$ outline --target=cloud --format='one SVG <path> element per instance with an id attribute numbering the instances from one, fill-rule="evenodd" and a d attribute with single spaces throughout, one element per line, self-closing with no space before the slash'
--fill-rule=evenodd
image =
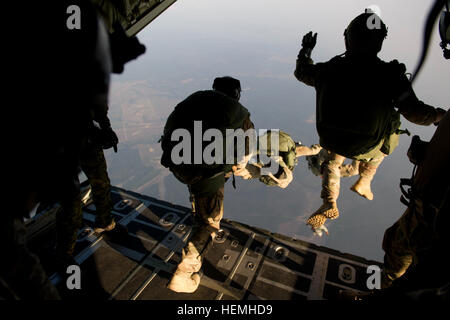
<path id="1" fill-rule="evenodd" d="M 182 80 L 181 81 L 182 84 L 186 84 L 190 83 L 194 81 L 194 78 L 190 78 Z"/>
<path id="2" fill-rule="evenodd" d="M 315 124 L 316 120 L 315 118 L 315 114 L 314 114 L 312 115 L 311 116 L 311 117 L 305 120 L 306 123 Z"/>

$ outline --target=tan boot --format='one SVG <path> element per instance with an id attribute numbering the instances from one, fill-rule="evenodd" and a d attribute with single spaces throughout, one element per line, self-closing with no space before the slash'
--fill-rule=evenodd
<path id="1" fill-rule="evenodd" d="M 177 269 L 171 280 L 167 286 L 167 288 L 175 292 L 182 293 L 192 293 L 196 291 L 200 283 L 200 276 L 198 273 L 186 272 Z"/>
<path id="2" fill-rule="evenodd" d="M 374 196 L 371 190 L 371 182 L 372 178 L 366 177 L 360 177 L 357 181 L 350 189 L 365 198 L 369 200 L 373 200 Z"/>
<path id="3" fill-rule="evenodd" d="M 379 159 L 368 162 L 360 162 L 359 169 L 360 178 L 358 180 L 350 189 L 365 198 L 369 200 L 373 200 L 374 196 L 371 190 L 371 182 L 373 178 L 376 173 L 377 169 L 383 160 L 385 158 L 383 157 Z"/>
<path id="4" fill-rule="evenodd" d="M 317 229 L 324 225 L 327 219 L 323 214 L 312 214 L 306 222 L 306 224 L 310 226 L 313 230 Z"/>
<path id="5" fill-rule="evenodd" d="M 338 210 L 336 202 L 326 202 L 314 213 L 317 214 L 321 214 L 327 218 L 330 219 L 337 219 L 339 216 L 339 210 Z"/>
<path id="6" fill-rule="evenodd" d="M 339 217 L 339 211 L 337 207 L 336 202 L 325 202 L 319 209 L 310 216 L 306 223 L 311 226 L 314 230 L 319 228 L 323 226 L 327 219 L 335 219 Z"/>
<path id="7" fill-rule="evenodd" d="M 104 226 L 98 226 L 94 225 L 94 232 L 99 233 L 107 232 L 113 230 L 116 226 L 116 224 L 113 218 L 112 220 L 108 225 Z"/>
<path id="8" fill-rule="evenodd" d="M 192 242 L 188 242 L 188 244 L 182 251 L 182 260 L 178 266 L 178 270 L 185 272 L 195 273 L 200 271 L 202 265 L 201 258 L 201 257 L 197 249 Z"/>

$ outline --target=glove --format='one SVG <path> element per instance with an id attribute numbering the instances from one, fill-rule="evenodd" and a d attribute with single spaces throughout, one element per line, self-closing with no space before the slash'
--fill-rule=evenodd
<path id="1" fill-rule="evenodd" d="M 317 41 L 317 33 L 312 34 L 314 33 L 311 31 L 305 35 L 304 36 L 302 40 L 302 48 L 306 49 L 310 49 L 312 52 L 312 48 L 313 50 L 315 46 Z"/>
<path id="2" fill-rule="evenodd" d="M 310 59 L 312 51 L 316 44 L 317 38 L 317 33 L 313 34 L 312 30 L 311 32 L 310 32 L 305 35 L 302 40 L 302 48 L 299 53 L 298 56 L 299 59 L 303 56 Z"/>
<path id="3" fill-rule="evenodd" d="M 108 149 L 112 147 L 113 147 L 115 153 L 116 152 L 117 154 L 117 145 L 119 141 L 117 136 L 115 132 L 113 131 L 111 127 L 101 128 L 102 132 L 102 148 L 104 149 Z"/>

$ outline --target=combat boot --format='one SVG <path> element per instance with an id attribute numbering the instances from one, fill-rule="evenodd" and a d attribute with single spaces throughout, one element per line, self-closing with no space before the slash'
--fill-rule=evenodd
<path id="1" fill-rule="evenodd" d="M 320 227 L 324 225 L 327 219 L 323 214 L 317 214 L 315 213 L 311 215 L 306 222 L 306 224 L 310 226 L 313 230 L 319 229 Z"/>
<path id="2" fill-rule="evenodd" d="M 198 273 L 186 272 L 177 269 L 167 287 L 169 289 L 175 292 L 182 293 L 192 293 L 196 291 L 200 283 L 200 276 Z"/>
<path id="3" fill-rule="evenodd" d="M 200 255 L 197 249 L 192 242 L 188 242 L 187 246 L 182 250 L 182 259 L 178 266 L 176 271 L 167 287 L 171 290 L 177 292 L 191 293 L 197 290 L 200 281 L 200 276 L 196 273 L 200 271 L 202 264 Z"/>
<path id="4" fill-rule="evenodd" d="M 307 221 L 307 224 L 316 229 L 323 225 L 325 223 L 326 219 L 337 219 L 339 216 L 339 210 L 338 210 L 336 202 L 325 202 L 318 210 L 311 215 Z"/>
<path id="5" fill-rule="evenodd" d="M 338 155 L 334 153 L 330 153 L 328 157 L 324 163 L 323 170 L 323 176 L 321 196 L 323 202 L 322 206 L 311 215 L 310 219 L 316 216 L 315 221 L 321 216 L 319 220 L 325 222 L 326 219 L 335 219 L 339 217 L 339 211 L 336 202 L 339 195 L 340 183 L 340 173 L 341 167 L 345 159 L 345 157 Z"/>
<path id="6" fill-rule="evenodd" d="M 359 166 L 359 172 L 360 176 L 356 183 L 349 189 L 357 193 L 363 197 L 369 200 L 373 200 L 374 196 L 371 190 L 371 182 L 373 178 L 376 173 L 377 169 L 381 163 L 383 161 L 384 157 L 378 160 L 369 162 L 361 162 Z"/>
<path id="7" fill-rule="evenodd" d="M 328 202 L 324 202 L 323 205 L 313 214 L 321 214 L 325 217 L 329 219 L 337 219 L 339 216 L 339 210 L 338 210 L 336 202 L 332 201 L 330 202 L 326 201 Z"/>
<path id="8" fill-rule="evenodd" d="M 182 260 L 178 266 L 178 270 L 182 270 L 181 271 L 194 273 L 200 271 L 202 264 L 201 257 L 197 249 L 192 242 L 188 242 L 188 245 L 182 251 Z"/>
<path id="9" fill-rule="evenodd" d="M 357 193 L 363 197 L 369 200 L 373 200 L 374 196 L 371 190 L 371 184 L 372 178 L 360 176 L 356 183 L 350 188 L 353 191 Z"/>
<path id="10" fill-rule="evenodd" d="M 102 233 L 106 231 L 109 231 L 113 230 L 116 226 L 115 220 L 114 219 L 110 219 L 112 220 L 108 223 L 105 223 L 105 224 L 97 222 L 97 220 L 95 221 L 93 229 L 95 233 Z"/>

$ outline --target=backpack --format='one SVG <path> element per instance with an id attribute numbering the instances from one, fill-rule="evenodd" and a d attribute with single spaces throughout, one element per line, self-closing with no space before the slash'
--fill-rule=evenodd
<path id="1" fill-rule="evenodd" d="M 163 153 L 161 160 L 161 164 L 165 167 L 170 168 L 178 165 L 173 163 L 171 159 L 171 153 L 174 146 L 180 142 L 170 140 L 174 130 L 179 129 L 185 129 L 189 131 L 192 140 L 194 137 L 194 121 L 202 121 L 202 138 L 204 132 L 208 129 L 217 129 L 222 132 L 224 139 L 224 158 L 222 163 L 207 164 L 202 162 L 201 164 L 194 164 L 194 143 L 192 141 L 191 160 L 191 164 L 182 164 L 182 166 L 186 166 L 194 167 L 212 174 L 222 171 L 226 172 L 230 171 L 233 164 L 226 164 L 226 154 L 225 150 L 226 144 L 226 136 L 225 134 L 227 129 L 236 129 L 241 128 L 246 118 L 250 115 L 247 109 L 240 104 L 237 100 L 231 98 L 220 92 L 213 90 L 197 91 L 178 104 L 169 116 L 165 126 L 163 135 L 160 140 Z M 203 142 L 202 148 L 202 152 L 207 145 L 212 142 Z"/>
<path id="2" fill-rule="evenodd" d="M 335 57 L 328 62 L 320 65 L 320 70 L 316 83 L 317 98 L 316 121 L 317 130 L 320 138 L 320 145 L 326 149 L 332 151 L 348 158 L 352 158 L 370 151 L 399 128 L 400 124 L 398 112 L 394 108 L 393 101 L 399 93 L 399 88 L 405 75 L 405 66 L 395 61 L 388 63 L 377 58 L 369 61 L 354 61 L 344 57 Z"/>

